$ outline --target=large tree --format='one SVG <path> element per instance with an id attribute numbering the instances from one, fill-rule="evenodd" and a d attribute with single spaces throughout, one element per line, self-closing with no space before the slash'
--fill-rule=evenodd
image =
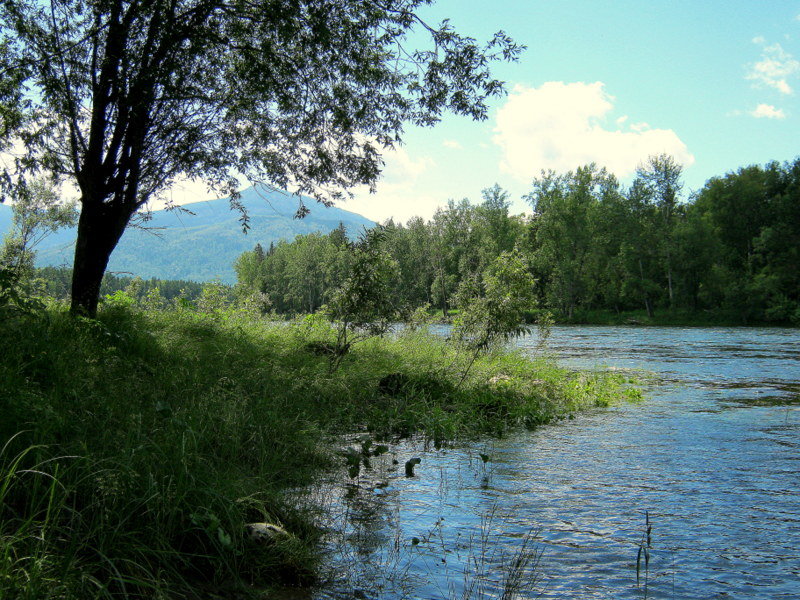
<path id="1" fill-rule="evenodd" d="M 600 199 L 617 185 L 616 179 L 604 169 L 598 169 L 594 163 L 579 168 L 575 171 L 560 175 L 551 172 L 545 172 L 533 182 L 534 190 L 525 197 L 533 207 L 536 217 L 534 223 L 535 236 L 534 243 L 535 252 L 534 267 L 548 274 L 546 285 L 549 302 L 569 318 L 573 316 L 575 309 L 590 296 L 592 254 L 595 248 L 595 230 L 597 226 Z"/>
<path id="2" fill-rule="evenodd" d="M 647 161 L 639 166 L 636 172 L 637 176 L 633 186 L 638 192 L 640 199 L 655 210 L 656 221 L 654 231 L 657 235 L 656 240 L 666 276 L 670 308 L 674 308 L 674 260 L 673 256 L 675 252 L 673 234 L 678 220 L 680 196 L 683 185 L 681 181 L 682 165 L 669 155 L 663 154 L 649 156 Z"/>
<path id="3" fill-rule="evenodd" d="M 484 45 L 454 32 L 447 22 L 433 28 L 422 20 L 418 11 L 432 0 L 1 0 L 0 27 L 3 72 L 25 82 L 31 117 L 20 134 L 28 151 L 17 165 L 23 173 L 44 168 L 73 181 L 79 189 L 81 209 L 74 264 L 72 311 L 92 315 L 96 312 L 100 283 L 110 255 L 133 217 L 183 177 L 204 180 L 211 189 L 236 199 L 237 177 L 311 195 L 326 203 L 358 184 L 374 185 L 381 171 L 381 151 L 401 141 L 404 124 L 431 125 L 447 110 L 479 119 L 486 117 L 486 98 L 502 93 L 502 84 L 493 78 L 487 66 L 494 59 L 514 60 L 521 49 L 501 31 Z"/>

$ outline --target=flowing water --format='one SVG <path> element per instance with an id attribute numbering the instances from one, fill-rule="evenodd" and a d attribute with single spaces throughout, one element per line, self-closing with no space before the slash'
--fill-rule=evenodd
<path id="1" fill-rule="evenodd" d="M 318 491 L 342 519 L 332 524 L 330 561 L 335 571 L 328 585 L 316 592 L 316 598 L 454 598 L 503 597 L 503 590 L 518 589 L 518 598 L 610 599 L 643 598 L 708 599 L 800 599 L 800 331 L 791 329 L 711 328 L 554 327 L 548 346 L 562 365 L 578 368 L 632 368 L 656 373 L 660 380 L 642 403 L 626 404 L 577 416 L 571 420 L 464 447 L 436 450 L 410 445 L 397 449 L 392 460 L 380 460 L 353 485 L 333 484 Z M 521 555 L 533 559 L 518 587 L 504 582 Z M 411 457 L 421 457 L 415 478 L 405 478 L 402 465 Z M 521 338 L 517 344 L 532 351 L 537 339 Z"/>

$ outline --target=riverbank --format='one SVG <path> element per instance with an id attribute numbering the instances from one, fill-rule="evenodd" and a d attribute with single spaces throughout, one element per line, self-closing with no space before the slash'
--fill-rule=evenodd
<path id="1" fill-rule="evenodd" d="M 775 321 L 765 322 L 749 318 L 744 314 L 739 314 L 729 311 L 704 311 L 672 310 L 665 309 L 656 311 L 650 316 L 645 310 L 629 311 L 605 311 L 601 310 L 583 311 L 577 311 L 571 318 L 563 317 L 554 320 L 559 324 L 582 325 L 607 325 L 614 326 L 619 325 L 642 326 L 675 327 L 763 327 L 767 326 L 794 327 L 800 326 L 800 321 Z"/>
<path id="2" fill-rule="evenodd" d="M 296 506 L 285 493 L 309 483 L 325 469 L 339 469 L 345 478 L 355 456 L 384 451 L 401 437 L 419 435 L 438 441 L 502 434 L 514 428 L 534 426 L 637 394 L 624 374 L 573 373 L 543 359 L 530 360 L 512 352 L 480 357 L 464 379 L 467 360 L 438 338 L 419 331 L 357 345 L 333 373 L 328 358 L 315 350 L 333 334 L 319 317 L 269 325 L 240 312 L 144 311 L 110 302 L 97 320 L 75 319 L 56 307 L 31 314 L 4 315 L 0 329 L 4 358 L 0 367 L 1 443 L 0 456 L 0 597 L 59 598 L 190 598 L 231 597 L 278 584 L 309 585 L 314 581 L 318 556 L 313 510 Z M 289 533 L 265 544 L 248 539 L 246 523 L 276 523 Z M 348 451 L 343 440 L 352 433 L 361 433 L 359 446 Z"/>
<path id="3" fill-rule="evenodd" d="M 596 310 L 578 310 L 570 317 L 563 315 L 548 313 L 553 324 L 564 325 L 644 326 L 669 327 L 800 327 L 800 320 L 778 321 L 762 321 L 748 319 L 746 315 L 723 311 L 704 311 L 672 310 L 662 309 L 649 315 L 643 310 L 622 311 Z M 458 314 L 459 310 L 450 310 L 448 318 L 444 318 L 440 310 L 430 310 L 431 317 L 442 323 L 449 323 Z M 528 323 L 535 324 L 540 315 L 532 312 L 526 315 Z"/>

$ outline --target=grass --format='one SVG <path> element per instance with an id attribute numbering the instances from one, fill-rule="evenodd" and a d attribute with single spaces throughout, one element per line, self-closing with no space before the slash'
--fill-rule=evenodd
<path id="1" fill-rule="evenodd" d="M 419 331 L 361 344 L 348 355 L 337 372 L 330 374 L 327 359 L 303 350 L 309 342 L 329 339 L 333 332 L 315 317 L 286 324 L 270 324 L 233 312 L 200 313 L 188 310 L 144 311 L 110 303 L 96 320 L 74 319 L 56 306 L 33 314 L 7 314 L 0 324 L 0 342 L 5 351 L 0 371 L 0 598 L 225 598 L 255 595 L 275 584 L 308 585 L 314 582 L 319 557 L 312 509 L 299 507 L 287 492 L 306 485 L 326 469 L 347 467 L 340 451 L 345 434 L 363 432 L 388 444 L 402 436 L 422 435 L 433 440 L 460 439 L 486 434 L 501 435 L 512 427 L 533 426 L 635 394 L 623 376 L 571 373 L 543 360 L 532 361 L 513 353 L 497 353 L 480 359 L 463 385 L 457 386 L 464 360 L 440 339 Z M 246 537 L 245 523 L 271 521 L 292 534 L 273 543 L 257 544 Z M 380 381 L 393 373 L 400 384 L 382 389 Z"/>

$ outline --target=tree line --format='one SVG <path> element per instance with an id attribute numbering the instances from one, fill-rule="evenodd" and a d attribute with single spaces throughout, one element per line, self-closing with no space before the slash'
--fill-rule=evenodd
<path id="1" fill-rule="evenodd" d="M 530 214 L 510 215 L 510 195 L 497 185 L 483 190 L 481 202 L 451 201 L 427 221 L 416 216 L 404 224 L 389 220 L 381 225 L 383 248 L 398 262 L 390 296 L 397 307 L 407 310 L 430 304 L 445 315 L 458 306 L 459 291 L 476 282 L 500 254 L 515 251 L 523 257 L 536 282 L 537 305 L 564 320 L 578 320 L 591 311 L 641 311 L 649 316 L 668 313 L 712 314 L 731 322 L 799 322 L 800 314 L 800 161 L 746 167 L 709 180 L 700 191 L 684 197 L 681 166 L 668 155 L 652 156 L 638 168 L 633 182 L 625 188 L 610 172 L 593 164 L 566 173 L 542 172 L 525 197 L 531 208 Z M 313 233 L 241 254 L 235 265 L 240 290 L 258 294 L 271 310 L 284 314 L 314 312 L 327 303 L 347 277 L 352 255 L 348 233 L 341 227 L 328 234 Z"/>
<path id="2" fill-rule="evenodd" d="M 100 290 L 101 298 L 114 295 L 118 292 L 124 292 L 136 301 L 143 301 L 147 298 L 157 295 L 166 302 L 172 303 L 181 298 L 191 301 L 197 300 L 201 295 L 203 289 L 206 284 L 188 280 L 168 280 L 155 278 L 145 279 L 138 277 L 107 272 L 104 276 Z M 67 267 L 56 267 L 48 266 L 33 269 L 28 275 L 26 283 L 32 292 L 39 296 L 63 300 L 69 299 L 72 276 L 72 269 Z"/>

